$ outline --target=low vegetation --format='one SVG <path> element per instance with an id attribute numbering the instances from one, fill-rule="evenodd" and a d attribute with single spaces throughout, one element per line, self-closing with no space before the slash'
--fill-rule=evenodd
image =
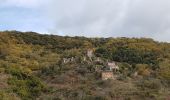
<path id="1" fill-rule="evenodd" d="M 148 38 L 96 38 L 74 37 L 63 37 L 55 35 L 42 35 L 32 32 L 5 31 L 0 33 L 0 99 L 5 100 L 26 100 L 36 100 L 34 99 L 46 100 L 114 100 L 165 100 L 170 98 L 170 44 L 168 43 L 158 42 Z M 119 77 L 115 80 L 110 79 L 106 80 L 102 80 L 101 73 L 107 66 L 107 61 L 115 61 L 119 67 L 119 70 L 115 74 Z M 93 51 L 92 57 L 88 57 L 87 53 L 88 49 Z"/>

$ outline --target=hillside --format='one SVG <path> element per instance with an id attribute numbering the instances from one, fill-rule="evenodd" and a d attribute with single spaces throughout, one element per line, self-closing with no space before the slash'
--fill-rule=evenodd
<path id="1" fill-rule="evenodd" d="M 96 38 L 74 37 L 65 37 L 54 35 L 42 35 L 37 33 L 31 32 L 5 31 L 0 33 L 0 97 L 3 100 L 21 100 L 19 99 L 28 100 L 32 99 L 47 100 L 158 100 L 170 99 L 170 43 L 166 43 L 158 42 L 148 38 Z M 114 78 L 102 79 L 102 72 L 110 71 Z M 108 63 L 118 67 L 118 68 L 109 69 Z"/>

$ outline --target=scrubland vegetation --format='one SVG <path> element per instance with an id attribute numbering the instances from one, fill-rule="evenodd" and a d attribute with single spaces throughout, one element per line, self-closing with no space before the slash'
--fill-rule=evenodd
<path id="1" fill-rule="evenodd" d="M 170 43 L 165 43 L 157 42 L 151 39 L 147 38 L 96 38 L 74 37 L 64 37 L 53 35 L 42 35 L 32 32 L 5 31 L 0 33 L 0 99 L 5 100 L 77 100 L 166 100 L 170 99 Z M 116 61 L 120 69 L 117 73 L 119 77 L 115 80 L 101 80 L 101 72 L 96 69 L 102 70 L 106 65 L 106 61 Z M 92 59 L 89 59 L 85 53 L 91 48 L 94 52 Z M 64 57 L 66 59 L 74 58 L 72 60 L 66 63 L 63 62 Z M 98 58 L 102 60 L 98 62 L 94 60 Z"/>

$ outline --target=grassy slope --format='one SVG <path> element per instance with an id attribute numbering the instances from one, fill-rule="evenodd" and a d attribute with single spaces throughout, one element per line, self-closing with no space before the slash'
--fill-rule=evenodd
<path id="1" fill-rule="evenodd" d="M 100 38 L 92 38 L 92 39 L 81 37 L 64 37 L 49 35 L 41 35 L 36 33 L 30 32 L 25 33 L 13 31 L 14 32 L 0 32 L 0 70 L 1 74 L 0 80 L 3 80 L 0 86 L 6 87 L 0 91 L 1 98 L 8 99 L 14 96 L 17 99 L 33 99 L 37 98 L 46 99 L 57 99 L 68 100 L 66 99 L 75 100 L 95 100 L 130 99 L 134 100 L 139 99 L 164 99 L 168 97 L 170 92 L 169 90 L 170 88 L 169 84 L 170 80 L 170 44 L 166 43 L 162 43 L 156 42 L 151 39 L 147 39 L 143 38 L 141 39 L 131 38 L 133 39 L 125 38 L 106 38 L 108 39 Z M 118 80 L 112 80 L 102 81 L 100 77 L 100 72 L 95 70 L 96 66 L 100 69 L 106 65 L 106 60 L 113 60 L 118 62 L 120 69 L 118 73 L 119 77 Z M 94 61 L 87 60 L 83 62 L 83 59 L 86 55 L 86 49 L 93 48 L 95 52 L 94 60 L 96 57 L 100 57 L 103 61 L 99 63 Z M 63 64 L 63 58 L 69 58 L 74 56 L 75 60 L 67 64 Z M 134 72 L 138 72 L 138 76 L 134 77 Z M 3 76 L 11 76 L 9 77 L 3 78 Z"/>

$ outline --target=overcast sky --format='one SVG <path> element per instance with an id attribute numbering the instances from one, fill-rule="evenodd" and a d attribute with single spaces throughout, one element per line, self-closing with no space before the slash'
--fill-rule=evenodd
<path id="1" fill-rule="evenodd" d="M 97 37 L 144 37 L 153 38 L 160 41 L 166 41 L 170 42 L 170 0 L 0 0 L 0 30 L 8 30 L 29 31 L 33 31 L 37 32 L 53 34 L 62 35 L 78 36 Z"/>

